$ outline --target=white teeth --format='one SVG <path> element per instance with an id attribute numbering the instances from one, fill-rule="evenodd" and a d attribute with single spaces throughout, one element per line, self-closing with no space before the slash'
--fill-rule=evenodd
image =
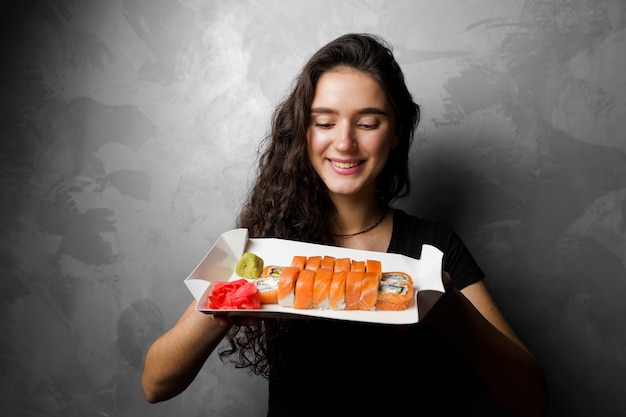
<path id="1" fill-rule="evenodd" d="M 336 168 L 346 169 L 355 167 L 360 164 L 357 162 L 343 162 L 333 161 L 334 166 L 338 167 Z"/>

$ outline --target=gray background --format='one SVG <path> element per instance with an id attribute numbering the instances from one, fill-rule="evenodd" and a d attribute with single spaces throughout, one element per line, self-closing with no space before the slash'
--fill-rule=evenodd
<path id="1" fill-rule="evenodd" d="M 1 233 L 0 409 L 6 416 L 263 416 L 266 411 L 266 382 L 211 358 L 191 388 L 170 402 L 148 406 L 139 389 L 143 355 L 152 340 L 172 325 L 191 298 L 182 281 L 222 232 L 230 229 L 254 171 L 257 143 L 267 129 L 271 113 L 306 58 L 328 40 L 349 31 L 376 32 L 392 42 L 416 100 L 423 106 L 423 119 L 412 153 L 414 195 L 401 203 L 411 214 L 444 219 L 461 234 L 487 273 L 489 287 L 516 330 L 545 366 L 553 398 L 550 416 L 626 416 L 626 273 L 626 3 L 618 0 L 333 1 L 63 0 L 2 2 L 0 147 Z"/>

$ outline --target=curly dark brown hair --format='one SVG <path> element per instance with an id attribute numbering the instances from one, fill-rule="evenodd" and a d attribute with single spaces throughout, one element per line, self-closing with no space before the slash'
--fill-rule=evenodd
<path id="1" fill-rule="evenodd" d="M 306 135 L 310 120 L 310 110 L 318 80 L 325 73 L 339 67 L 349 67 L 368 74 L 378 82 L 394 110 L 398 142 L 390 151 L 387 162 L 377 180 L 377 197 L 382 208 L 388 207 L 391 202 L 409 193 L 409 151 L 420 116 L 420 111 L 406 85 L 403 73 L 393 55 L 391 46 L 380 37 L 369 34 L 346 34 L 330 42 L 315 53 L 305 65 L 296 79 L 290 94 L 275 110 L 269 135 L 260 144 L 258 174 L 238 218 L 238 226 L 248 229 L 250 237 L 270 237 L 333 245 L 339 244 L 330 232 L 336 219 L 336 211 L 328 195 L 326 186 L 309 161 Z M 230 346 L 219 353 L 221 358 L 237 354 L 236 366 L 249 368 L 255 373 L 268 376 L 270 370 L 278 366 L 279 355 L 273 355 L 271 348 L 279 344 L 282 336 L 294 331 L 298 321 L 283 319 L 265 319 L 255 326 L 233 326 L 227 337 Z"/>

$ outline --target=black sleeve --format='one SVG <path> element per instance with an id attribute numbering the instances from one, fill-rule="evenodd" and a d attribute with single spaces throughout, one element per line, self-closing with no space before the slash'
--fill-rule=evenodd
<path id="1" fill-rule="evenodd" d="M 421 257 L 421 244 L 430 244 L 443 252 L 443 269 L 450 274 L 456 288 L 461 289 L 484 278 L 484 273 L 480 268 L 466 246 L 455 232 L 444 224 L 438 221 L 420 219 L 409 215 L 398 209 L 394 211 L 394 221 L 392 238 L 387 252 L 397 253 L 416 258 Z"/>

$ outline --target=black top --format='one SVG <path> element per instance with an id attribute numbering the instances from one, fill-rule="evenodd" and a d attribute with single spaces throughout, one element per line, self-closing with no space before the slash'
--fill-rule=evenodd
<path id="1" fill-rule="evenodd" d="M 471 366 L 447 339 L 434 329 L 424 325 L 400 326 L 318 319 L 297 319 L 298 323 L 281 340 L 289 349 L 277 347 L 276 351 L 288 365 L 284 375 L 271 374 L 269 385 L 269 417 L 286 416 L 342 416 L 490 416 L 508 415 L 498 409 L 497 404 Z M 444 252 L 443 267 L 449 273 L 458 289 L 483 278 L 483 273 L 457 235 L 439 222 L 421 220 L 395 209 L 392 237 L 388 251 L 419 258 L 423 243 L 431 244 Z"/>
<path id="2" fill-rule="evenodd" d="M 477 264 L 469 251 L 455 232 L 441 222 L 437 221 L 419 219 L 395 208 L 392 237 L 387 252 L 405 255 L 417 259 L 421 257 L 422 244 L 429 244 L 444 252 L 443 263 L 443 269 L 450 274 L 456 288 L 460 289 L 484 278 L 484 274 Z"/>

